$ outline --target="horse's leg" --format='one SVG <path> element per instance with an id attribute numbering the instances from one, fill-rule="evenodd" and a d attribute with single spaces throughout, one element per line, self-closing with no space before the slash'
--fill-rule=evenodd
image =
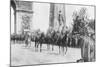
<path id="1" fill-rule="evenodd" d="M 67 52 L 67 44 L 65 44 L 65 55 Z"/>
<path id="2" fill-rule="evenodd" d="M 37 42 L 35 40 L 35 52 L 37 49 Z"/>
<path id="3" fill-rule="evenodd" d="M 64 56 L 64 46 L 62 46 L 62 51 Z"/>
<path id="4" fill-rule="evenodd" d="M 38 52 L 39 43 L 38 41 L 37 44 L 37 50 Z"/>
<path id="5" fill-rule="evenodd" d="M 29 42 L 29 47 L 31 47 L 31 40 L 29 38 L 28 44 Z"/>
<path id="6" fill-rule="evenodd" d="M 60 44 L 59 46 L 59 55 L 60 53 Z"/>
<path id="7" fill-rule="evenodd" d="M 27 42 L 25 40 L 25 47 L 27 47 Z"/>
<path id="8" fill-rule="evenodd" d="M 67 51 L 67 46 L 64 48 L 66 48 L 65 53 L 66 55 Z"/>
<path id="9" fill-rule="evenodd" d="M 30 48 L 31 46 L 31 39 L 30 41 Z"/>
<path id="10" fill-rule="evenodd" d="M 27 47 L 29 47 L 29 41 L 27 39 Z"/>
<path id="11" fill-rule="evenodd" d="M 52 51 L 54 51 L 54 45 L 52 43 Z"/>
<path id="12" fill-rule="evenodd" d="M 36 40 L 35 42 L 35 49 L 36 47 Z"/>
<path id="13" fill-rule="evenodd" d="M 26 48 L 28 46 L 28 42 L 26 40 Z"/>
<path id="14" fill-rule="evenodd" d="M 50 44 L 47 44 L 47 50 L 50 50 Z"/>
<path id="15" fill-rule="evenodd" d="M 35 45 L 37 49 L 37 42 L 35 42 L 36 44 Z"/>
<path id="16" fill-rule="evenodd" d="M 26 46 L 26 39 L 25 41 L 25 48 Z"/>
<path id="17" fill-rule="evenodd" d="M 37 42 L 37 49 L 39 46 L 39 42 Z"/>
<path id="18" fill-rule="evenodd" d="M 37 42 L 35 40 L 35 49 L 36 47 Z"/>
<path id="19" fill-rule="evenodd" d="M 42 52 L 42 43 L 40 43 L 40 52 Z"/>

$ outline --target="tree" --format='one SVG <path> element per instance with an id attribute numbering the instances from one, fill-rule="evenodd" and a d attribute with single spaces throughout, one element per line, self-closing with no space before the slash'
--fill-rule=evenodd
<path id="1" fill-rule="evenodd" d="M 93 61 L 94 58 L 95 60 L 94 56 L 95 52 L 94 47 L 94 42 L 92 38 L 91 39 L 91 34 L 94 33 L 95 34 L 94 30 L 95 32 L 95 20 L 91 19 L 93 20 L 88 19 L 86 12 L 86 8 L 82 8 L 78 11 L 80 12 L 74 12 L 73 15 L 73 22 L 74 22 L 72 34 L 74 35 L 72 36 L 79 34 L 78 36 L 82 38 L 79 38 L 83 40 L 79 41 L 78 42 L 82 43 L 78 45 L 81 45 L 81 51 L 83 52 L 81 52 L 83 60 L 87 62 L 88 60 L 89 62 L 91 57 Z M 95 38 L 94 39 L 95 41 Z"/>
<path id="2" fill-rule="evenodd" d="M 86 8 L 82 8 L 78 11 L 80 12 L 74 12 L 73 15 L 73 24 L 74 22 L 73 27 L 72 33 L 73 35 L 78 34 L 83 35 L 81 36 L 87 35 L 87 24 L 88 22 L 84 19 L 87 19 Z"/>
<path id="3" fill-rule="evenodd" d="M 91 19 L 88 25 L 89 27 L 95 31 L 95 20 L 93 19 Z"/>
<path id="4" fill-rule="evenodd" d="M 89 26 L 88 30 L 88 34 L 89 33 L 91 38 L 95 41 L 95 21 L 96 20 L 92 19 L 89 21 L 88 28 Z"/>

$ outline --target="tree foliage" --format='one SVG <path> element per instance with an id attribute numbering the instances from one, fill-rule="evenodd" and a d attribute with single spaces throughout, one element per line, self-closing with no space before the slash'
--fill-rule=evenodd
<path id="1" fill-rule="evenodd" d="M 82 8 L 78 11 L 80 12 L 74 12 L 73 15 L 73 21 L 74 25 L 73 23 L 73 29 L 72 33 L 73 35 L 78 34 L 83 35 L 83 36 L 87 34 L 87 23 L 89 23 L 85 20 L 87 19 L 86 8 Z"/>

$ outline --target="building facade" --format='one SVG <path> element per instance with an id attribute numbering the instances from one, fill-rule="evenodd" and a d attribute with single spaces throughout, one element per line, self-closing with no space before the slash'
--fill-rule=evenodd
<path id="1" fill-rule="evenodd" d="M 14 8 L 14 33 L 19 34 L 23 33 L 24 31 L 31 31 L 31 29 L 32 28 L 31 25 L 32 25 L 32 17 L 33 17 L 33 2 L 19 1 L 18 0 L 11 0 L 11 6 Z M 15 4 L 15 7 L 13 7 L 14 5 L 12 5 L 13 3 Z"/>

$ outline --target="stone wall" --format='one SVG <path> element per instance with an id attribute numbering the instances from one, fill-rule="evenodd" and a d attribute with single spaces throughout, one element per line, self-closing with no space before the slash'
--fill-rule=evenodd
<path id="1" fill-rule="evenodd" d="M 21 34 L 23 30 L 23 22 L 29 23 L 30 26 L 32 25 L 32 21 L 33 13 L 33 2 L 25 1 L 16 1 L 16 7 L 17 5 L 16 10 L 16 32 L 17 34 Z M 23 17 L 26 16 L 30 18 L 28 22 L 26 19 L 26 21 L 21 18 Z M 30 28 L 31 28 L 32 27 L 30 27 Z M 30 30 L 31 32 L 31 29 Z"/>

